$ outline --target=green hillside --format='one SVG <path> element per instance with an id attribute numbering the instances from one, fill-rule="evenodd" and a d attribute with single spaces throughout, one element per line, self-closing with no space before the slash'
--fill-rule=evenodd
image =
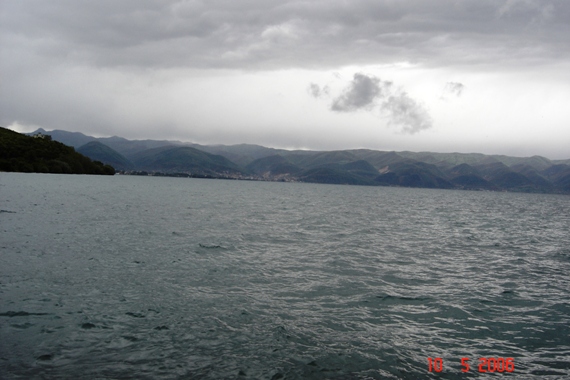
<path id="1" fill-rule="evenodd" d="M 406 162 L 411 163 L 415 161 L 401 156 L 395 152 L 390 152 L 376 151 L 364 149 L 355 150 L 349 151 L 350 152 L 360 159 L 368 162 L 372 165 L 377 169 L 382 169 L 390 165 L 398 163 Z"/>
<path id="2" fill-rule="evenodd" d="M 290 163 L 287 159 L 279 155 L 274 155 L 272 156 L 260 158 L 250 163 L 246 168 L 249 172 L 259 175 L 276 175 L 288 173 L 290 174 L 294 174 L 298 173 L 301 169 L 295 165 Z"/>
<path id="3" fill-rule="evenodd" d="M 453 188 L 454 186 L 446 179 L 446 175 L 438 168 L 434 165 L 428 164 L 424 162 L 417 162 L 411 163 L 405 162 L 401 162 L 394 165 L 390 166 L 390 171 L 377 177 L 375 180 L 379 185 L 412 187 L 431 188 Z"/>
<path id="4" fill-rule="evenodd" d="M 349 172 L 325 167 L 320 167 L 318 168 L 309 169 L 301 173 L 299 180 L 306 182 L 329 184 L 337 184 L 360 185 L 374 185 L 373 181 L 371 180 Z"/>
<path id="5" fill-rule="evenodd" d="M 31 137 L 0 127 L 0 171 L 13 172 L 63 173 L 64 174 L 89 174 L 112 175 L 116 172 L 113 167 L 92 160 L 76 152 L 73 148 L 56 141 L 52 141 L 50 135 L 44 135 L 44 137 Z"/>
<path id="6" fill-rule="evenodd" d="M 82 154 L 90 158 L 104 163 L 110 165 L 119 170 L 132 170 L 134 167 L 133 163 L 113 149 L 98 141 L 92 141 L 78 148 L 77 147 L 77 152 Z"/>
<path id="7" fill-rule="evenodd" d="M 237 164 L 244 167 L 261 158 L 272 156 L 281 152 L 286 152 L 286 151 L 250 144 L 241 144 L 228 146 L 226 145 L 216 145 L 208 146 L 195 144 L 191 144 L 192 147 L 211 154 L 220 155 L 225 157 Z"/>
<path id="8" fill-rule="evenodd" d="M 344 164 L 359 160 L 356 156 L 349 152 L 345 151 L 332 151 L 328 152 L 315 152 L 311 155 L 307 155 L 293 154 L 285 156 L 290 162 L 302 168 L 311 169 L 321 167 L 330 164 Z"/>
<path id="9" fill-rule="evenodd" d="M 170 173 L 180 172 L 187 173 L 205 175 L 236 174 L 240 174 L 244 172 L 239 166 L 222 156 L 214 155 L 189 147 L 164 147 L 144 151 L 134 156 L 132 160 L 136 167 L 140 169 Z"/>

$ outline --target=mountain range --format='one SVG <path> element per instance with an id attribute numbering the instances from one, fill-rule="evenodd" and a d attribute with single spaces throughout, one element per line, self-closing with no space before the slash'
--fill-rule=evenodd
<path id="1" fill-rule="evenodd" d="M 248 144 L 230 145 L 202 145 L 177 141 L 157 140 L 130 140 L 119 137 L 97 138 L 80 133 L 55 130 L 49 132 L 39 129 L 29 135 L 50 134 L 52 139 L 73 147 L 83 155 L 112 166 L 124 174 L 144 174 L 225 178 L 257 180 L 311 182 L 317 183 L 457 189 L 570 194 L 570 160 L 551 160 L 541 156 L 519 157 L 473 153 L 448 153 L 379 151 L 366 149 L 330 151 L 284 150 Z"/>

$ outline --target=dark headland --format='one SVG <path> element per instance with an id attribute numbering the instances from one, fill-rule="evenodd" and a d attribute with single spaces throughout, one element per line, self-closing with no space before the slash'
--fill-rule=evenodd
<path id="1" fill-rule="evenodd" d="M 93 161 L 89 158 L 76 152 L 74 148 L 52 139 L 50 135 L 38 133 L 34 136 L 28 136 L 0 127 L 0 171 L 9 172 L 26 172 L 49 173 L 115 175 L 115 169 L 111 166 L 98 161 Z"/>

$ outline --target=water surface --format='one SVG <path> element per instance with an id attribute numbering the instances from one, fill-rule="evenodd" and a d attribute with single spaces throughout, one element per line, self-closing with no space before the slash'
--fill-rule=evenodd
<path id="1" fill-rule="evenodd" d="M 343 379 L 492 378 L 561 379 L 570 377 L 570 200 L 569 196 L 439 190 L 124 176 L 104 177 L 92 176 L 0 173 L 0 379 L 54 378 L 225 379 Z M 490 375 L 477 372 L 479 357 L 514 357 L 515 372 Z M 428 372 L 427 357 L 441 357 L 445 366 L 440 374 Z M 460 359 L 470 357 L 471 371 L 462 374 Z"/>

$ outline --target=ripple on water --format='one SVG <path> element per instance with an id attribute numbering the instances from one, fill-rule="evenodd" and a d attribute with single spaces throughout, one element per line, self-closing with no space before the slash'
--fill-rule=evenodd
<path id="1" fill-rule="evenodd" d="M 569 248 L 570 199 L 561 196 L 245 182 L 164 178 L 59 176 L 5 174 L 3 195 L 11 204 L 2 208 L 2 245 L 0 249 L 0 330 L 1 378 L 194 378 L 295 379 L 356 378 L 401 379 L 434 378 L 461 379 L 482 377 L 477 371 L 461 374 L 460 357 L 487 357 L 514 357 L 517 378 L 564 378 L 570 376 L 570 313 Z M 427 357 L 442 357 L 445 371 L 439 376 L 427 372 Z"/>

